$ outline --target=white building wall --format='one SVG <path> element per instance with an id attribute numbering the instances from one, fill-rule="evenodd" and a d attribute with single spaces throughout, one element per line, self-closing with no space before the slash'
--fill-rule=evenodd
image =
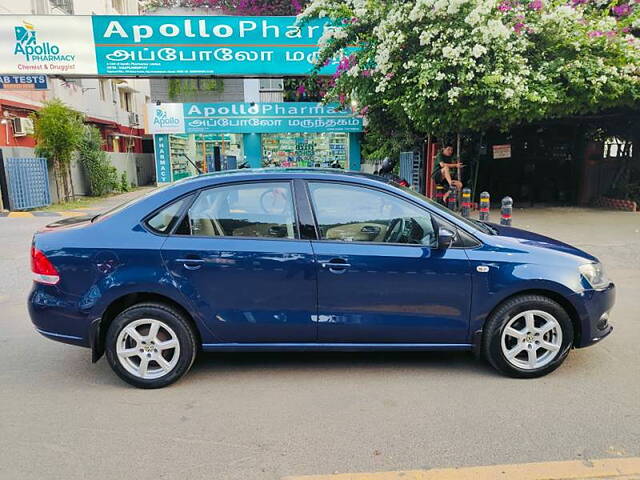
<path id="1" fill-rule="evenodd" d="M 50 90 L 44 93 L 38 92 L 0 92 L 0 96 L 6 99 L 37 106 L 47 98 L 58 98 L 73 108 L 92 117 L 117 123 L 124 126 L 144 127 L 145 104 L 150 96 L 149 79 L 105 79 L 104 97 L 101 93 L 100 79 L 69 79 L 65 80 L 49 78 Z M 66 5 L 72 5 L 74 15 L 114 15 L 139 14 L 139 0 L 66 0 Z M 65 6 L 65 0 L 0 0 L 0 14 L 66 14 L 56 4 Z M 131 124 L 129 114 L 121 101 L 121 91 L 131 92 L 131 110 L 138 115 L 138 124 Z"/>

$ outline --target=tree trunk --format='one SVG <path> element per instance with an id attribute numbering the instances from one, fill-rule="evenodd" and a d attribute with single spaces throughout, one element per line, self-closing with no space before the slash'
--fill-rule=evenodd
<path id="1" fill-rule="evenodd" d="M 53 170 L 56 189 L 57 199 L 58 203 L 62 201 L 60 189 L 59 166 L 59 162 L 54 157 L 53 166 Z"/>
<path id="2" fill-rule="evenodd" d="M 62 164 L 61 165 L 61 177 L 63 185 L 64 195 L 64 201 L 65 203 L 69 201 L 69 196 L 70 198 L 69 191 L 68 177 L 66 165 Z"/>
<path id="3" fill-rule="evenodd" d="M 75 196 L 73 180 L 72 176 L 71 165 L 71 160 L 68 165 L 68 173 L 71 190 L 71 199 L 74 200 L 75 200 Z"/>

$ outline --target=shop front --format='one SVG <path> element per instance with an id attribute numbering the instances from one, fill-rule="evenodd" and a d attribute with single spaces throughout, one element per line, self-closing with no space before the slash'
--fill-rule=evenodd
<path id="1" fill-rule="evenodd" d="M 157 177 L 158 183 L 172 182 L 202 172 L 220 171 L 245 167 L 300 167 L 339 168 L 347 170 L 360 170 L 360 137 L 363 127 L 362 118 L 355 115 L 349 110 L 341 110 L 336 103 L 325 105 L 309 102 L 283 102 L 279 103 L 174 103 L 149 105 L 148 132 L 154 134 Z"/>

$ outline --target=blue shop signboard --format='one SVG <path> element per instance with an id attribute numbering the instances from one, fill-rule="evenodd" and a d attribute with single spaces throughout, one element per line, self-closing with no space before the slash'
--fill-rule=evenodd
<path id="1" fill-rule="evenodd" d="M 234 103 L 222 103 L 197 103 L 149 105 L 149 133 L 155 134 L 168 133 L 258 133 L 313 132 L 361 132 L 363 128 L 363 118 L 354 115 L 351 109 L 341 109 L 338 103 L 324 104 L 309 102 Z"/>
<path id="2" fill-rule="evenodd" d="M 173 17 L 151 16 L 122 16 L 118 17 L 94 16 L 93 27 L 98 74 L 119 75 L 211 75 L 305 75 L 310 73 L 316 62 L 318 51 L 318 43 L 326 28 L 339 28 L 330 25 L 329 20 L 314 20 L 302 25 L 296 24 L 296 17 L 178 16 Z M 321 74 L 329 74 L 335 72 L 337 60 L 322 68 Z"/>
<path id="3" fill-rule="evenodd" d="M 298 24 L 296 17 L 248 16 L 144 16 L 132 15 L 118 16 L 0 15 L 0 71 L 9 74 L 63 74 L 67 76 L 148 76 L 161 75 L 184 76 L 263 76 L 308 75 L 316 64 L 321 37 L 330 30 L 342 28 L 340 23 L 324 18 Z M 322 67 L 320 74 L 331 74 L 335 72 L 339 57 Z M 354 47 L 346 47 L 345 53 L 352 51 Z"/>
<path id="4" fill-rule="evenodd" d="M 156 163 L 156 178 L 158 183 L 166 183 L 171 182 L 171 176 L 170 157 L 169 150 L 168 135 L 154 135 L 154 144 Z"/>
<path id="5" fill-rule="evenodd" d="M 47 90 L 48 88 L 47 75 L 0 75 L 0 89 L 9 90 Z"/>

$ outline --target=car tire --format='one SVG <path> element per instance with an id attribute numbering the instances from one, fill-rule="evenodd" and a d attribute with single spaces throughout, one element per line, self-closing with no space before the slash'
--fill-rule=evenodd
<path id="1" fill-rule="evenodd" d="M 119 314 L 112 322 L 108 329 L 105 341 L 106 356 L 111 367 L 118 376 L 129 384 L 139 388 L 151 389 L 164 387 L 173 383 L 182 377 L 192 366 L 197 352 L 196 335 L 191 325 L 182 314 L 169 306 L 158 303 L 145 303 L 131 306 Z"/>
<path id="2" fill-rule="evenodd" d="M 499 306 L 490 316 L 484 327 L 482 351 L 485 357 L 494 368 L 505 375 L 518 378 L 534 378 L 544 376 L 559 367 L 566 358 L 573 344 L 574 332 L 572 321 L 563 307 L 550 298 L 539 295 L 523 295 L 509 299 Z"/>

